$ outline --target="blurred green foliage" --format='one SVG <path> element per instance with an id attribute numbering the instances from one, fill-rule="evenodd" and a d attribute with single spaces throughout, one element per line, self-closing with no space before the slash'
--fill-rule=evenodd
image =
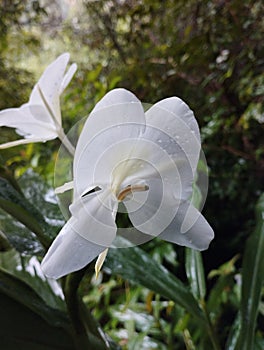
<path id="1" fill-rule="evenodd" d="M 32 87 L 46 65 L 62 52 L 70 51 L 72 60 L 78 63 L 79 69 L 61 101 L 65 130 L 69 130 L 78 121 L 87 115 L 97 101 L 109 90 L 118 86 L 130 89 L 144 102 L 153 103 L 160 99 L 174 95 L 181 97 L 194 111 L 200 125 L 204 150 L 209 168 L 210 183 L 204 214 L 216 232 L 216 237 L 209 250 L 200 257 L 184 254 L 184 249 L 154 240 L 143 247 L 144 251 L 118 252 L 112 252 L 105 266 L 106 274 L 97 282 L 89 270 L 79 288 L 84 301 L 106 332 L 125 349 L 197 349 L 206 350 L 212 348 L 209 338 L 197 325 L 184 303 L 179 302 L 181 295 L 173 297 L 173 285 L 177 276 L 180 281 L 176 286 L 193 295 L 199 308 L 208 314 L 217 335 L 221 348 L 231 350 L 238 344 L 246 343 L 241 332 L 241 319 L 248 311 L 256 320 L 256 339 L 252 349 L 264 349 L 263 330 L 264 319 L 263 282 L 249 280 L 256 264 L 260 272 L 263 259 L 255 262 L 251 251 L 258 252 L 263 234 L 260 228 L 251 240 L 245 251 L 245 242 L 256 226 L 254 210 L 258 198 L 264 190 L 264 111 L 263 107 L 264 93 L 264 6 L 261 0 L 230 1 L 222 0 L 166 0 L 161 2 L 156 0 L 85 0 L 81 2 L 0 0 L 0 109 L 18 106 L 27 101 Z M 57 140 L 48 144 L 30 145 L 1 151 L 1 192 L 2 210 L 0 214 L 1 221 L 0 250 L 10 250 L 9 241 L 19 253 L 41 255 L 47 240 L 53 238 L 63 224 L 63 218 L 59 213 L 55 198 L 51 197 L 54 165 L 59 145 Z M 39 309 L 32 311 L 28 302 L 2 288 L 0 299 L 5 314 L 10 310 L 23 314 L 30 324 L 37 322 L 51 335 L 48 343 L 38 334 L 21 345 L 21 332 L 17 326 L 11 336 L 15 334 L 12 345 L 5 337 L 6 349 L 16 346 L 27 349 L 34 348 L 37 339 L 50 349 L 73 348 L 72 341 L 59 344 L 55 337 L 67 338 L 73 333 L 64 327 L 69 317 L 61 309 L 53 316 L 63 320 L 63 325 L 56 332 L 47 321 L 51 305 L 45 308 L 47 314 L 41 316 L 42 309 L 40 292 L 26 280 L 3 267 L 7 254 L 0 257 L 0 271 L 3 281 L 30 294 Z M 163 288 L 154 283 L 131 263 L 137 254 L 145 256 L 155 271 L 166 268 Z M 247 309 L 246 296 L 252 292 L 246 285 L 255 282 L 259 292 L 252 301 L 253 309 Z M 11 140 L 14 136 L 13 130 L 2 129 L 0 143 Z M 42 233 L 32 220 L 28 226 L 26 212 L 34 216 L 42 226 Z M 196 283 L 205 274 L 206 290 Z M 10 264 L 19 257 L 11 250 Z M 187 267 L 196 263 L 195 276 Z M 260 314 L 255 314 L 260 300 Z M 1 330 L 5 322 L 0 315 Z M 46 286 L 47 299 L 51 290 Z M 242 331 L 248 327 L 242 323 Z"/>

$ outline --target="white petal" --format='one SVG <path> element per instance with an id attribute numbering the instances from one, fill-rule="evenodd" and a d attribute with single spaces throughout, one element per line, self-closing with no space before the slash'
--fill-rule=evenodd
<path id="1" fill-rule="evenodd" d="M 36 105 L 27 103 L 20 107 L 20 111 L 24 114 L 25 118 L 26 118 L 24 122 L 28 122 L 32 119 L 34 124 L 40 123 L 44 126 L 48 128 L 52 128 L 54 131 L 55 129 L 54 121 L 48 112 L 46 108 L 41 105 Z"/>
<path id="2" fill-rule="evenodd" d="M 83 150 L 84 146 L 100 133 L 104 130 L 126 124 L 132 124 L 130 123 L 138 124 L 140 128 L 145 125 L 145 117 L 143 108 L 139 100 L 130 92 L 124 89 L 114 89 L 106 94 L 96 105 L 92 112 L 90 114 L 84 126 L 81 134 L 79 138 L 76 150 L 76 156 Z M 138 136 L 139 131 L 134 128 L 130 136 Z M 122 132 L 120 132 L 120 136 L 122 136 Z"/>
<path id="3" fill-rule="evenodd" d="M 52 121 L 47 112 L 42 106 L 38 105 L 32 105 L 26 104 L 19 108 L 7 109 L 0 112 L 0 126 L 5 126 L 15 128 L 20 135 L 30 135 L 33 137 L 37 137 L 43 140 L 48 140 L 57 137 L 56 129 Z"/>
<path id="4" fill-rule="evenodd" d="M 168 135 L 179 144 L 186 154 L 194 175 L 196 170 L 197 164 L 199 157 L 201 145 L 200 144 L 200 139 L 199 128 L 193 113 L 185 103 L 180 99 L 176 97 L 172 97 L 163 100 L 157 103 L 146 112 L 146 124 L 161 131 L 161 136 L 156 135 L 152 135 L 152 128 L 146 128 L 146 137 L 154 141 L 158 136 L 162 142 L 164 133 Z"/>
<path id="5" fill-rule="evenodd" d="M 147 182 L 149 178 L 155 176 L 151 170 L 152 167 L 159 175 L 164 183 L 170 183 L 174 189 L 174 194 L 176 198 L 187 199 L 191 194 L 192 190 L 193 176 L 191 167 L 186 153 L 179 144 L 179 143 L 161 130 L 147 125 L 144 132 L 137 141 L 137 144 L 133 151 L 132 156 L 141 161 L 141 166 L 136 170 L 135 177 L 143 178 Z M 179 188 L 181 189 L 181 193 L 179 193 Z"/>
<path id="6" fill-rule="evenodd" d="M 30 112 L 28 116 L 26 116 L 21 108 L 9 108 L 11 109 L 6 109 L 1 111 L 0 114 L 0 124 L 1 128 L 3 126 L 15 128 L 22 127 L 24 123 L 31 123 L 33 124 L 35 120 Z"/>
<path id="7" fill-rule="evenodd" d="M 169 226 L 167 228 L 159 237 L 167 241 L 199 250 L 203 250 L 207 249 L 211 241 L 214 237 L 214 233 L 211 227 L 200 212 L 197 209 L 187 202 L 183 202 L 180 206 L 176 216 Z"/>
<path id="8" fill-rule="evenodd" d="M 114 170 L 119 166 L 118 176 L 124 178 L 127 174 L 122 172 L 120 165 L 122 162 L 123 168 L 126 167 L 129 171 L 129 166 L 126 166 L 130 156 L 133 145 L 138 141 L 125 136 L 127 132 L 131 132 L 134 126 L 121 125 L 120 128 L 114 127 L 103 132 L 92 140 L 82 151 L 77 147 L 74 160 L 74 196 L 81 196 L 88 187 L 96 187 L 96 185 L 100 186 L 108 184 L 109 185 L 113 176 Z M 139 131 L 137 124 L 135 127 L 135 132 Z M 120 131 L 123 131 L 123 135 L 120 137 Z"/>
<path id="9" fill-rule="evenodd" d="M 185 153 L 177 143 L 172 140 L 169 136 L 164 134 L 163 145 L 144 138 L 145 133 L 137 138 L 125 138 L 128 128 L 131 132 L 133 125 L 122 125 L 120 129 L 114 128 L 101 133 L 89 143 L 81 155 L 78 162 L 75 162 L 75 172 L 74 176 L 76 196 L 80 196 L 87 187 L 87 184 L 93 183 L 97 185 L 104 184 L 111 182 L 112 189 L 116 195 L 127 186 L 134 184 L 138 184 L 144 181 L 148 186 L 148 179 L 159 176 L 164 182 L 172 184 L 173 192 L 177 198 L 188 199 L 192 192 L 192 184 L 193 180 L 192 171 Z M 116 137 L 121 129 L 123 137 Z"/>
<path id="10" fill-rule="evenodd" d="M 144 129 L 145 125 L 145 115 L 140 101 L 131 93 L 123 89 L 116 89 L 107 94 L 96 106 L 88 118 L 80 135 L 76 149 L 74 161 L 74 180 L 78 187 L 78 193 L 82 193 L 83 190 L 90 185 L 93 178 L 96 165 L 101 156 L 113 146 L 125 140 L 129 140 L 133 138 L 137 139 Z M 108 166 L 101 172 L 102 180 L 109 183 L 111 175 L 110 171 L 117 165 L 120 159 L 128 158 L 131 151 L 131 147 L 125 150 L 120 147 L 115 147 L 115 149 L 109 152 L 113 155 L 107 160 Z"/>
<path id="11" fill-rule="evenodd" d="M 71 205 L 70 209 L 72 216 L 71 222 L 75 232 L 77 233 L 88 241 L 108 248 L 112 243 L 116 234 L 116 226 L 115 221 L 117 206 L 118 204 L 111 191 L 106 189 L 85 195 Z"/>
<path id="12" fill-rule="evenodd" d="M 60 91 L 59 89 L 59 94 L 61 94 L 66 88 L 69 84 L 71 80 L 77 69 L 77 64 L 73 63 L 75 64 L 72 64 L 65 75 L 61 84 Z"/>
<path id="13" fill-rule="evenodd" d="M 141 159 L 141 164 L 132 176 L 128 176 L 122 185 L 128 185 L 143 180 L 150 189 L 146 192 L 134 193 L 132 198 L 128 198 L 124 203 L 128 211 L 130 219 L 134 227 L 143 232 L 152 235 L 157 236 L 166 229 L 174 219 L 177 213 L 180 203 L 191 198 L 192 191 L 193 177 L 192 170 L 184 152 L 177 143 L 172 146 L 173 150 L 171 153 L 170 146 L 171 142 L 166 146 L 159 146 L 159 143 L 151 142 L 143 139 L 144 134 L 138 144 L 140 153 L 137 159 Z M 162 143 L 166 144 L 164 136 Z"/>
<path id="14" fill-rule="evenodd" d="M 158 107 L 165 110 L 182 119 L 194 133 L 198 140 L 200 140 L 200 136 L 199 127 L 196 120 L 193 112 L 185 102 L 179 98 L 174 96 L 174 97 L 167 98 L 162 100 L 155 104 L 155 107 Z"/>
<path id="15" fill-rule="evenodd" d="M 129 217 L 134 227 L 140 231 L 153 236 L 157 236 L 163 232 L 170 224 L 173 221 L 178 209 L 178 201 L 175 200 L 174 192 L 174 187 L 170 184 L 163 181 L 157 178 L 148 179 L 149 190 L 145 192 L 135 192 L 132 198 L 128 198 L 124 203 L 128 211 Z"/>
<path id="16" fill-rule="evenodd" d="M 39 86 L 46 100 L 51 108 L 52 108 L 53 112 L 56 117 L 58 123 L 61 124 L 61 118 L 59 96 L 61 88 L 61 85 L 63 81 L 65 72 L 70 56 L 67 52 L 61 55 L 47 67 L 38 82 L 35 86 L 31 94 L 30 98 L 29 103 L 36 105 L 36 104 L 43 105 L 43 100 L 39 92 Z"/>
<path id="17" fill-rule="evenodd" d="M 98 112 L 98 111 L 112 106 L 115 105 L 126 103 L 134 103 L 141 104 L 137 97 L 131 92 L 130 91 L 123 88 L 117 88 L 110 91 L 97 103 L 92 112 Z M 120 116 L 116 116 L 117 118 L 121 117 L 123 121 L 123 115 Z M 144 122 L 144 120 L 141 121 Z"/>
<path id="18" fill-rule="evenodd" d="M 94 243 L 90 242 L 75 232 L 73 228 L 72 219 L 70 219 L 62 229 L 59 234 L 53 242 L 42 262 L 41 267 L 44 274 L 48 277 L 57 279 L 65 275 L 78 270 L 84 267 L 98 256 L 101 252 L 105 250 L 104 246 L 97 245 Z"/>

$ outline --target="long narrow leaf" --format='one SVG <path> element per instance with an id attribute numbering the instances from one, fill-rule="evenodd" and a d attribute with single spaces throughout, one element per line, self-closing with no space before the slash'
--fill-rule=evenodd
<path id="1" fill-rule="evenodd" d="M 201 253 L 192 249 L 188 248 L 186 248 L 185 253 L 185 264 L 186 272 L 191 288 L 191 290 L 193 294 L 197 299 L 198 300 L 203 300 L 205 296 L 206 292 L 206 288 L 203 263 Z"/>
<path id="2" fill-rule="evenodd" d="M 256 206 L 256 212 L 257 226 L 251 237 L 248 240 L 245 251 L 242 267 L 242 287 L 241 310 L 241 328 L 238 342 L 235 350 L 246 350 L 253 349 L 255 329 L 261 295 L 261 291 L 264 279 L 264 194 L 262 194 Z"/>
<path id="3" fill-rule="evenodd" d="M 3 295 L 0 289 L 0 348 L 4 350 L 12 350 L 14 349 L 21 350 L 74 350 L 75 349 L 72 337 L 69 332 L 62 328 L 52 326 L 48 323 L 40 316 L 24 305 L 18 302 L 4 293 Z M 50 317 L 54 317 L 51 312 Z"/>
<path id="4" fill-rule="evenodd" d="M 111 249 L 107 257 L 105 265 L 106 271 L 110 270 L 112 274 L 118 274 L 126 279 L 150 289 L 175 302 L 181 306 L 192 315 L 200 320 L 202 327 L 204 324 L 205 320 L 198 303 L 185 285 L 161 265 L 154 260 L 143 250 L 138 247 L 132 247 L 134 248 Z"/>
<path id="5" fill-rule="evenodd" d="M 206 292 L 206 286 L 205 279 L 203 262 L 201 252 L 189 248 L 185 248 L 185 266 L 187 277 L 191 286 L 191 290 L 196 299 L 200 301 L 204 299 Z M 192 204 L 198 209 L 200 208 L 202 201 L 202 194 L 200 188 L 195 182 L 193 186 L 193 191 Z M 200 159 L 199 166 L 203 169 L 207 170 L 206 165 Z"/>
<path id="6" fill-rule="evenodd" d="M 15 300 L 17 302 L 25 306 L 29 309 L 43 318 L 46 322 L 52 326 L 59 327 L 69 330 L 69 320 L 66 314 L 60 310 L 52 308 L 45 303 L 35 291 L 24 282 L 20 280 L 16 277 L 0 269 L 0 292 Z"/>

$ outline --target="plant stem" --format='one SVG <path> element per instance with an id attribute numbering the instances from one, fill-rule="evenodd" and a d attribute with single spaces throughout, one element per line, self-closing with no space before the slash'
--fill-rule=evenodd
<path id="1" fill-rule="evenodd" d="M 75 150 L 75 148 L 70 141 L 64 132 L 62 128 L 59 133 L 59 139 L 60 139 L 62 143 L 70 154 L 73 156 L 74 156 Z"/>

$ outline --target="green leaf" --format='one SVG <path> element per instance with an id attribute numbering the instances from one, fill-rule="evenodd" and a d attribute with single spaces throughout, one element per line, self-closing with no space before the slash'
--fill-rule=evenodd
<path id="1" fill-rule="evenodd" d="M 28 308 L 5 293 L 3 294 L 0 290 L 0 329 L 1 349 L 8 350 L 12 350 L 16 349 L 23 350 L 71 350 L 75 349 L 72 338 L 66 330 L 60 327 L 53 327 L 40 316 Z M 55 317 L 51 311 L 50 318 Z M 35 302 L 33 298 L 32 303 Z M 2 279 L 0 283 L 2 284 Z"/>
<path id="2" fill-rule="evenodd" d="M 54 192 L 54 188 L 52 187 L 46 182 L 36 173 L 29 169 L 20 177 L 18 182 L 25 196 L 30 203 L 34 205 L 35 209 L 41 214 L 44 221 L 40 224 L 50 239 L 54 239 L 57 231 L 61 229 L 65 222 L 65 218 L 62 213 L 56 196 Z M 72 165 L 67 163 L 67 165 L 62 165 L 62 173 L 66 166 L 68 168 Z M 79 121 L 78 125 L 81 123 Z"/>
<path id="3" fill-rule="evenodd" d="M 185 267 L 188 280 L 190 284 L 191 290 L 193 294 L 197 300 L 202 301 L 206 294 L 206 286 L 205 279 L 203 262 L 201 252 L 189 248 L 185 248 Z M 198 210 L 202 202 L 202 192 L 197 184 L 198 178 L 197 176 L 196 181 L 193 185 L 193 190 L 192 203 Z M 202 160 L 199 161 L 200 172 L 207 173 L 207 168 L 205 162 Z"/>
<path id="4" fill-rule="evenodd" d="M 196 298 L 198 300 L 203 300 L 206 294 L 206 286 L 205 282 L 204 269 L 203 265 L 202 256 L 200 252 L 186 247 L 185 252 L 185 265 L 187 277 L 190 284 L 191 290 L 193 294 Z"/>
<path id="5" fill-rule="evenodd" d="M 236 344 L 238 340 L 241 327 L 241 318 L 240 314 L 238 314 L 230 330 L 226 344 L 225 349 L 226 350 L 235 350 Z"/>
<path id="6" fill-rule="evenodd" d="M 36 234 L 39 240 L 44 247 L 48 247 L 50 242 L 49 238 L 45 235 L 43 231 L 43 227 L 48 227 L 44 219 L 38 210 L 19 192 L 5 179 L 0 177 L 0 207 L 5 211 L 15 218 Z"/>
<path id="7" fill-rule="evenodd" d="M 24 257 L 19 254 L 16 250 L 12 249 L 7 252 L 0 253 L 0 270 L 9 274 L 17 278 L 25 283 L 37 293 L 43 301 L 49 306 L 53 308 L 66 312 L 66 307 L 65 303 L 62 298 L 63 293 L 61 288 L 57 281 L 53 280 L 48 280 L 43 274 L 40 267 L 40 264 L 36 257 Z"/>
<path id="8" fill-rule="evenodd" d="M 38 315 L 50 325 L 56 327 L 60 327 L 65 329 L 69 329 L 69 321 L 65 313 L 57 309 L 51 307 L 45 302 L 41 298 L 29 285 L 8 273 L 3 270 L 0 270 L 0 293 L 4 294 L 13 299 L 17 302 L 23 305 Z"/>
<path id="9" fill-rule="evenodd" d="M 39 264 L 35 257 L 27 258 L 22 258 L 15 251 L 11 251 L 0 254 L 0 292 L 12 299 L 23 307 L 35 318 L 41 318 L 47 325 L 52 328 L 50 332 L 53 333 L 58 329 L 62 329 L 71 335 L 75 342 L 82 349 L 88 340 L 92 348 L 101 349 L 106 349 L 106 345 L 98 335 L 98 330 L 95 321 L 90 328 L 91 322 L 85 322 L 87 327 L 86 331 L 87 337 L 83 338 L 82 334 L 73 332 L 72 321 L 66 311 L 66 306 L 63 300 L 54 293 L 58 290 L 58 286 L 54 285 L 56 281 L 48 281 L 41 273 Z M 79 308 L 83 318 L 87 321 L 87 310 L 83 309 L 81 300 L 74 294 L 74 298 L 76 301 L 74 312 L 78 312 Z M 57 340 L 57 344 L 63 348 L 64 343 Z M 34 349 L 38 348 L 34 343 L 30 348 Z M 52 345 L 45 349 L 53 349 Z M 8 317 L 8 315 L 1 315 L 4 317 Z M 114 343 L 112 347 L 114 350 Z"/>
<path id="10" fill-rule="evenodd" d="M 231 295 L 229 294 L 234 293 L 233 288 L 234 290 L 234 276 L 233 274 L 230 274 L 226 275 L 220 276 L 216 283 L 214 285 L 210 292 L 209 297 L 206 304 L 208 311 L 215 317 L 213 318 L 220 317 L 222 310 L 222 305 L 226 303 Z"/>
<path id="11" fill-rule="evenodd" d="M 200 321 L 200 325 L 204 326 L 205 319 L 197 302 L 186 286 L 161 265 L 154 260 L 143 250 L 138 247 L 131 247 L 133 248 L 112 249 L 110 250 L 105 263 L 104 268 L 114 274 L 119 274 L 124 278 L 149 289 L 178 304 Z M 126 242 L 122 237 L 122 243 Z"/>
<path id="12" fill-rule="evenodd" d="M 264 194 L 262 194 L 256 206 L 256 215 L 257 225 L 255 230 L 246 243 L 245 253 L 242 265 L 242 291 L 241 306 L 240 310 L 241 314 L 241 328 L 238 342 L 236 348 L 238 350 L 244 350 L 253 349 L 255 329 L 261 295 L 261 291 L 264 279 Z"/>
<path id="13" fill-rule="evenodd" d="M 12 246 L 8 240 L 5 234 L 0 230 L 0 251 L 7 251 L 12 249 Z"/>
<path id="14" fill-rule="evenodd" d="M 23 254 L 30 255 L 43 255 L 44 251 L 43 247 L 38 240 L 35 234 L 17 220 L 0 208 L 0 227 L 5 236 L 7 240 L 11 245 L 13 247 L 19 252 Z"/>

